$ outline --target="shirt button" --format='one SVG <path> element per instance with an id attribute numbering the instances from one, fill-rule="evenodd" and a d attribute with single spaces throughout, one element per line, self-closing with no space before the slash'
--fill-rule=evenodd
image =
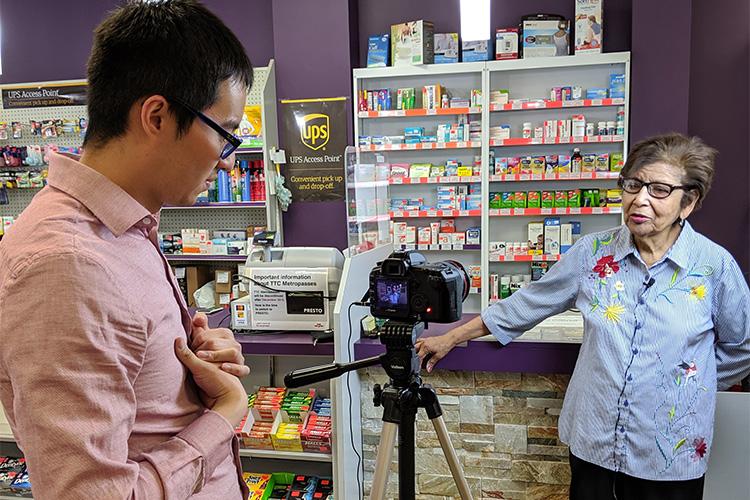
<path id="1" fill-rule="evenodd" d="M 645 299 L 641 297 L 638 302 L 641 305 L 645 304 Z"/>
<path id="2" fill-rule="evenodd" d="M 622 425 L 620 428 L 620 433 L 624 433 L 625 431 L 624 427 Z"/>
<path id="3" fill-rule="evenodd" d="M 642 323 L 638 322 L 637 321 L 635 328 L 637 329 L 635 330 L 640 330 L 642 327 Z"/>
<path id="4" fill-rule="evenodd" d="M 636 354 L 637 356 L 638 350 L 637 348 L 633 348 L 632 351 L 632 352 L 635 356 Z"/>
<path id="5" fill-rule="evenodd" d="M 629 406 L 629 401 L 627 400 L 624 401 L 624 406 L 627 407 Z"/>
<path id="6" fill-rule="evenodd" d="M 629 374 L 627 378 L 627 381 L 630 382 L 633 380 L 632 374 Z"/>
<path id="7" fill-rule="evenodd" d="M 152 223 L 152 219 L 149 217 L 145 217 L 142 221 L 142 223 L 146 225 L 150 225 Z"/>

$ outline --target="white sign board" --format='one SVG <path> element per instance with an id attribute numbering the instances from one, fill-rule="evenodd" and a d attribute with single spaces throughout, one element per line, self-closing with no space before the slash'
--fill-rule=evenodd
<path id="1" fill-rule="evenodd" d="M 250 270 L 250 294 L 251 300 L 250 322 L 252 330 L 293 330 L 322 331 L 330 329 L 329 302 L 326 298 L 328 291 L 328 272 L 320 269 L 258 268 Z"/>

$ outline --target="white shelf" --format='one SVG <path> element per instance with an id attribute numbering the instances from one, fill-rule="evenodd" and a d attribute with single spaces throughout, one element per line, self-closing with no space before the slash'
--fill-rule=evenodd
<path id="1" fill-rule="evenodd" d="M 495 104 L 490 106 L 490 112 L 533 110 L 556 109 L 600 107 L 613 106 L 621 106 L 625 104 L 625 98 L 601 98 L 597 99 L 583 99 L 560 101 L 554 101 L 547 99 L 512 100 L 508 103 L 504 104 Z"/>
<path id="2" fill-rule="evenodd" d="M 481 148 L 481 141 L 456 141 L 454 142 L 428 142 L 412 144 L 393 144 L 379 145 L 359 146 L 359 151 L 364 152 L 395 151 L 414 151 L 429 150 L 452 149 L 467 149 L 472 148 L 476 149 Z"/>
<path id="3" fill-rule="evenodd" d="M 403 117 L 445 116 L 468 114 L 478 114 L 482 112 L 481 107 L 459 107 L 459 108 L 417 109 L 396 110 L 366 111 L 358 111 L 358 118 L 380 118 Z"/>
<path id="4" fill-rule="evenodd" d="M 473 90 L 481 90 L 481 114 L 472 115 L 471 120 L 481 122 L 481 140 L 478 148 L 435 152 L 431 144 L 384 146 L 380 145 L 358 148 L 358 151 L 393 151 L 376 156 L 363 154 L 360 163 L 429 163 L 438 165 L 455 158 L 468 165 L 476 154 L 481 157 L 482 171 L 471 177 L 462 178 L 454 177 L 389 179 L 387 190 L 362 192 L 362 201 L 380 203 L 386 194 L 392 198 L 425 198 L 421 206 L 434 204 L 433 185 L 456 184 L 481 184 L 481 210 L 391 210 L 390 217 L 395 220 L 423 225 L 437 218 L 454 218 L 457 230 L 481 225 L 481 245 L 474 253 L 410 245 L 405 247 L 446 252 L 465 266 L 480 265 L 482 284 L 488 283 L 490 274 L 511 273 L 536 261 L 552 263 L 560 257 L 551 255 L 491 256 L 489 243 L 501 234 L 513 240 L 526 241 L 530 222 L 538 223 L 547 216 L 562 216 L 580 222 L 582 235 L 603 231 L 621 222 L 622 207 L 575 207 L 506 209 L 490 208 L 489 193 L 500 191 L 533 191 L 569 189 L 562 185 L 574 181 L 600 188 L 613 188 L 620 172 L 589 172 L 578 174 L 519 174 L 495 175 L 490 162 L 492 155 L 509 156 L 556 154 L 578 147 L 586 152 L 621 153 L 626 162 L 629 142 L 630 53 L 608 53 L 588 56 L 555 57 L 407 67 L 354 69 L 353 95 L 359 95 L 361 90 L 412 88 L 419 92 L 422 86 L 440 83 L 457 96 L 470 96 Z M 539 139 L 518 137 L 524 123 L 584 112 L 589 122 L 615 119 L 616 106 L 623 106 L 624 133 L 620 135 L 585 136 Z M 354 137 L 384 137 L 380 144 L 388 137 L 403 135 L 405 126 L 421 126 L 428 130 L 431 122 L 442 123 L 439 118 L 413 115 L 417 112 L 360 113 L 354 110 Z M 520 338 L 519 342 L 580 343 L 583 327 L 579 314 L 550 318 Z M 559 86 L 580 86 L 583 90 L 607 87 L 612 73 L 624 73 L 624 98 L 562 101 L 545 100 L 551 88 Z M 356 494 L 353 451 L 340 445 L 334 458 L 334 470 L 338 472 L 337 495 L 345 490 L 352 499 Z M 345 421 L 337 430 L 336 439 L 341 444 L 359 436 L 359 429 L 349 430 Z M 510 100 L 507 105 L 491 105 L 491 92 L 508 88 Z M 487 308 L 489 296 L 486 284 L 479 295 L 466 302 L 473 307 Z M 507 123 L 514 137 L 502 140 L 495 126 Z M 360 392 L 352 391 L 353 408 L 359 409 Z M 340 331 L 348 331 L 344 313 Z M 348 395 L 339 393 L 338 398 L 345 401 Z M 359 237 L 369 228 L 363 227 Z"/>
<path id="5" fill-rule="evenodd" d="M 301 452 L 290 452 L 271 450 L 265 450 L 241 448 L 240 451 L 240 456 L 255 458 L 286 460 L 293 460 L 311 462 L 332 462 L 332 455 L 328 454 Z"/>
<path id="6" fill-rule="evenodd" d="M 524 138 L 494 139 L 490 139 L 490 147 L 508 147 L 517 146 L 540 145 L 578 144 L 603 143 L 617 143 L 625 141 L 625 136 L 621 135 L 602 135 L 600 136 L 581 136 L 559 137 L 535 138 Z"/>

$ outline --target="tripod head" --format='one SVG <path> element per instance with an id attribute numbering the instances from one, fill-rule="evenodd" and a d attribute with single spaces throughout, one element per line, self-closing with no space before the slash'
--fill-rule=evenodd
<path id="1" fill-rule="evenodd" d="M 382 355 L 348 363 L 336 363 L 305 368 L 293 371 L 287 374 L 284 379 L 285 386 L 289 388 L 297 388 L 339 376 L 350 371 L 380 364 L 389 376 L 390 382 L 394 387 L 401 388 L 407 387 L 413 382 L 419 380 L 420 362 L 414 344 L 424 330 L 424 322 L 402 322 L 390 320 L 382 326 L 379 338 L 381 342 L 386 348 L 386 352 Z"/>

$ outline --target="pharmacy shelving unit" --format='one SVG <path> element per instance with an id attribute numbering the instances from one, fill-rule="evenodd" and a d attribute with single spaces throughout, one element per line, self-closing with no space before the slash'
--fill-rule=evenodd
<path id="1" fill-rule="evenodd" d="M 490 255 L 490 241 L 526 241 L 528 223 L 550 216 L 560 217 L 561 222 L 580 221 L 585 234 L 621 224 L 621 208 L 615 207 L 536 209 L 489 209 L 490 192 L 616 188 L 617 172 L 493 175 L 490 163 L 490 150 L 497 157 L 571 154 L 574 146 L 584 153 L 622 153 L 624 161 L 628 143 L 630 56 L 628 52 L 596 55 L 403 67 L 355 69 L 353 73 L 353 97 L 363 90 L 414 88 L 418 91 L 425 85 L 440 84 L 450 96 L 469 97 L 472 89 L 482 89 L 482 106 L 462 109 L 354 111 L 354 137 L 402 135 L 405 127 L 424 127 L 431 135 L 440 123 L 456 122 L 460 114 L 482 123 L 481 141 L 410 145 L 374 145 L 357 148 L 347 171 L 350 249 L 375 248 L 348 258 L 339 293 L 344 305 L 337 303 L 336 362 L 347 362 L 350 358 L 349 347 L 356 342 L 357 359 L 382 354 L 382 347 L 375 339 L 359 339 L 356 314 L 349 324 L 344 304 L 361 300 L 370 268 L 394 249 L 393 243 L 385 244 L 388 221 L 414 221 L 417 227 L 450 216 L 459 230 L 477 226 L 481 228 L 480 246 L 402 245 L 398 247 L 423 251 L 430 262 L 453 258 L 468 266 L 481 266 L 482 293 L 470 295 L 464 304 L 464 323 L 490 304 L 488 288 L 490 274 L 530 274 L 530 263 L 559 261 L 559 255 Z M 549 318 L 502 351 L 510 353 L 503 362 L 503 371 L 522 371 L 527 355 L 523 343 L 533 343 L 531 348 L 548 353 L 551 373 L 563 372 L 575 363 L 582 330 L 582 318 L 578 312 L 571 311 Z M 337 417 L 334 469 L 339 479 L 338 491 L 348 498 L 357 498 L 357 454 L 362 452 L 361 428 L 350 431 L 346 421 L 360 421 L 361 408 L 370 400 L 369 388 L 359 386 L 359 378 L 354 372 L 349 379 L 351 396 L 339 386 L 333 394 Z M 602 137 L 577 137 L 563 140 L 522 138 L 522 124 L 528 121 L 540 126 L 544 120 L 569 119 L 572 114 L 584 114 L 587 122 L 615 121 L 618 106 L 624 107 L 624 134 Z M 435 201 L 436 185 L 479 184 L 482 197 L 481 209 L 446 213 L 436 210 L 390 211 L 389 198 L 423 197 L 431 206 Z M 482 166 L 480 175 L 436 178 L 389 178 L 378 165 L 397 163 L 430 163 L 439 165 L 452 158 L 470 166 L 478 155 Z M 609 88 L 609 74 L 625 74 L 625 98 L 549 101 L 551 87 L 570 86 Z M 491 342 L 476 341 L 469 350 L 479 354 L 468 363 L 477 370 L 498 370 L 496 350 Z M 490 140 L 490 128 L 502 124 L 511 125 L 511 139 Z M 491 90 L 507 89 L 511 100 L 506 104 L 490 105 Z M 429 333 L 438 334 L 456 325 L 430 325 Z M 358 165 L 366 165 L 371 174 L 358 176 Z M 446 370 L 459 365 L 446 360 Z"/>
<path id="2" fill-rule="evenodd" d="M 579 148 L 582 154 L 621 153 L 624 160 L 627 154 L 630 62 L 629 53 L 598 54 L 590 58 L 581 56 L 511 61 L 488 62 L 484 85 L 490 90 L 507 89 L 511 100 L 508 104 L 487 106 L 483 123 L 493 127 L 509 124 L 512 138 L 503 140 L 490 140 L 483 156 L 484 164 L 489 160 L 491 150 L 496 157 L 556 155 L 571 155 L 574 147 Z M 528 241 L 528 222 L 542 222 L 545 217 L 559 217 L 562 223 L 580 221 L 582 234 L 597 232 L 621 223 L 621 207 L 587 208 L 489 209 L 484 210 L 482 241 L 483 245 L 483 283 L 488 283 L 489 274 L 504 275 L 530 274 L 529 256 L 498 257 L 489 251 L 490 241 Z M 617 172 L 588 172 L 572 174 L 494 176 L 489 170 L 482 180 L 482 194 L 509 191 L 548 191 L 593 188 L 608 189 L 616 188 Z M 525 122 L 530 122 L 533 128 L 542 126 L 546 120 L 570 119 L 573 114 L 585 115 L 586 123 L 615 122 L 618 108 L 624 109 L 624 129 L 620 135 L 604 135 L 556 138 L 522 138 L 520 132 Z M 592 88 L 608 88 L 611 74 L 625 74 L 625 94 L 624 98 L 586 99 L 567 101 L 549 101 L 551 87 L 578 86 L 583 89 Z M 557 323 L 562 328 L 570 324 L 570 312 L 558 318 L 550 318 L 544 325 L 553 328 Z M 491 297 L 487 293 L 483 298 L 483 307 L 490 303 Z M 554 261 L 557 256 L 540 256 Z"/>
<path id="3" fill-rule="evenodd" d="M 449 158 L 468 165 L 481 156 L 481 174 L 464 177 L 384 178 L 375 168 L 375 179 L 356 179 L 356 191 L 361 195 L 368 182 L 381 183 L 388 198 L 423 197 L 427 205 L 435 205 L 437 185 L 473 184 L 480 186 L 483 201 L 481 210 L 436 210 L 368 212 L 373 203 L 350 203 L 350 234 L 365 235 L 374 224 L 382 225 L 385 218 L 419 227 L 444 218 L 454 219 L 457 230 L 462 231 L 469 227 L 482 227 L 480 249 L 446 245 L 416 245 L 416 249 L 425 251 L 429 260 L 455 259 L 467 266 L 481 266 L 483 290 L 481 295 L 470 296 L 464 305 L 465 313 L 477 313 L 490 303 L 489 278 L 491 274 L 530 274 L 530 262 L 559 260 L 556 256 L 498 256 L 490 254 L 490 241 L 527 241 L 528 222 L 543 221 L 545 217 L 559 217 L 562 223 L 580 221 L 583 235 L 617 225 L 621 222 L 621 209 L 617 207 L 489 209 L 489 193 L 516 191 L 546 191 L 593 188 L 616 189 L 617 172 L 600 172 L 494 175 L 491 158 L 552 155 L 571 155 L 573 148 L 579 148 L 582 154 L 627 153 L 628 135 L 630 53 L 623 53 L 406 67 L 354 69 L 354 96 L 365 90 L 415 88 L 418 94 L 424 85 L 440 84 L 447 95 L 469 98 L 472 89 L 482 89 L 482 105 L 468 108 L 354 111 L 355 137 L 402 135 L 405 127 L 424 127 L 426 136 L 433 134 L 438 124 L 456 122 L 459 115 L 467 115 L 470 121 L 482 121 L 481 141 L 414 144 L 369 145 L 358 148 L 358 162 L 365 164 L 418 163 L 444 164 Z M 615 121 L 619 107 L 624 108 L 624 134 L 542 138 L 522 137 L 523 123 L 532 122 L 532 129 L 549 120 L 570 119 L 573 114 L 581 114 L 591 123 Z M 610 74 L 625 74 L 625 97 L 619 98 L 586 99 L 585 92 L 587 88 L 609 88 Z M 583 98 L 564 101 L 550 100 L 550 88 L 579 85 L 583 90 Z M 507 124 L 512 132 L 509 139 L 491 139 L 490 129 Z M 509 102 L 498 104 L 491 102 L 491 91 L 508 90 Z"/>

